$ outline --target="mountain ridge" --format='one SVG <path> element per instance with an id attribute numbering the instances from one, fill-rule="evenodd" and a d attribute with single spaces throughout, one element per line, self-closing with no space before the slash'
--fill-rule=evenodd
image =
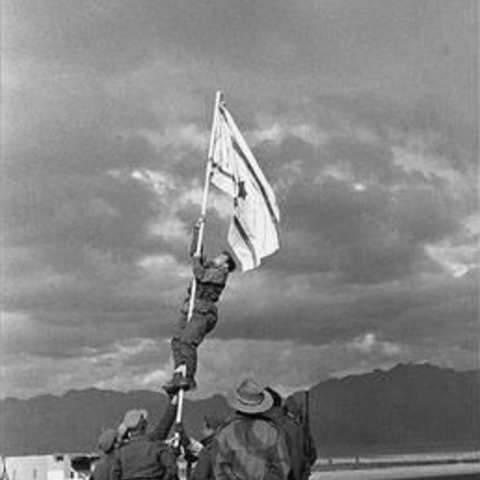
<path id="1" fill-rule="evenodd" d="M 356 451 L 363 449 L 382 448 L 404 449 L 409 445 L 426 445 L 451 446 L 473 443 L 480 438 L 479 398 L 480 370 L 457 371 L 424 363 L 420 364 L 399 364 L 388 370 L 377 369 L 371 372 L 328 379 L 309 388 L 309 409 L 311 429 L 320 453 Z M 0 400 L 0 454 L 5 455 L 25 455 L 64 452 L 94 451 L 99 433 L 104 429 L 119 424 L 127 410 L 134 408 L 148 409 L 152 423 L 161 415 L 168 398 L 162 393 L 145 390 L 125 392 L 106 390 L 93 387 L 82 390 L 75 389 L 58 396 L 47 394 L 25 400 L 10 397 Z M 216 413 L 228 414 L 230 410 L 223 396 L 217 394 L 205 399 L 185 401 L 185 423 L 188 433 L 199 438 L 203 415 Z M 305 392 L 297 392 L 292 395 L 302 404 L 305 399 Z"/>

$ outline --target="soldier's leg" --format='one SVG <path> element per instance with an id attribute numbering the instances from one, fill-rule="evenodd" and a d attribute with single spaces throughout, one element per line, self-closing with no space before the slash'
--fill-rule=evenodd
<path id="1" fill-rule="evenodd" d="M 174 365 L 174 369 L 178 369 L 176 368 L 183 363 L 185 363 L 182 354 L 181 343 L 179 338 L 177 337 L 173 337 L 171 341 L 171 348 L 173 359 Z"/>
<path id="2" fill-rule="evenodd" d="M 197 350 L 197 346 L 191 343 L 183 342 L 185 343 L 180 343 L 180 347 L 182 356 L 182 360 L 186 367 L 186 379 L 188 384 L 188 388 L 194 388 L 196 385 L 195 380 L 195 376 L 197 369 L 198 361 Z"/>
<path id="3" fill-rule="evenodd" d="M 189 380 L 194 382 L 194 380 L 198 365 L 198 348 L 208 333 L 213 330 L 217 322 L 217 311 L 216 308 L 205 312 L 195 312 L 189 323 L 182 332 L 181 339 L 183 357 L 185 360 L 187 372 L 186 375 Z"/>
<path id="4" fill-rule="evenodd" d="M 164 390 L 170 395 L 176 394 L 181 389 L 187 390 L 195 388 L 195 382 L 187 378 L 189 370 L 196 369 L 196 348 L 182 341 L 178 338 L 172 338 L 171 344 L 175 370 L 171 379 L 167 383 L 163 385 Z M 185 376 L 177 369 L 181 365 L 185 365 L 186 371 Z"/>
<path id="5" fill-rule="evenodd" d="M 181 388 L 188 388 L 187 380 L 183 376 L 177 369 L 181 364 L 186 364 L 187 360 L 185 357 L 185 348 L 183 347 L 183 343 L 181 339 L 182 332 L 187 324 L 188 308 L 188 300 L 186 300 L 183 305 L 181 311 L 178 321 L 175 325 L 174 328 L 173 336 L 170 343 L 174 365 L 174 373 L 171 380 L 162 386 L 170 394 L 175 394 Z"/>
<path id="6" fill-rule="evenodd" d="M 206 335 L 215 327 L 217 320 L 217 307 L 209 302 L 198 302 L 192 313 L 192 317 L 187 321 L 187 310 L 182 309 L 183 318 L 181 318 L 175 335 L 171 342 L 172 352 L 174 358 L 175 368 L 182 364 L 186 365 L 186 382 L 176 374 L 172 380 L 166 387 L 169 388 L 186 388 L 184 389 L 196 388 L 195 376 L 198 364 L 198 357 L 197 350 Z"/>
<path id="7" fill-rule="evenodd" d="M 185 328 L 179 333 L 179 338 L 182 343 L 187 343 L 192 344 L 198 347 L 203 340 L 207 332 L 208 328 L 208 315 L 203 312 L 199 312 L 194 310 L 194 311 L 190 320 L 185 326 Z"/>
<path id="8" fill-rule="evenodd" d="M 182 307 L 178 321 L 174 328 L 173 336 L 171 340 L 171 348 L 175 369 L 181 364 L 185 362 L 182 357 L 182 351 L 180 347 L 182 332 L 187 324 L 188 304 L 184 303 L 183 307 Z"/>
<path id="9" fill-rule="evenodd" d="M 216 309 L 209 311 L 209 312 L 206 316 L 207 321 L 207 325 L 205 335 L 211 332 L 215 327 L 217 323 L 218 319 L 218 314 Z"/>
<path id="10" fill-rule="evenodd" d="M 198 358 L 197 353 L 197 349 L 202 341 L 207 331 L 208 318 L 202 312 L 194 311 L 190 320 L 181 333 L 179 340 L 182 358 L 185 360 L 186 368 L 186 376 L 191 381 L 193 380 L 197 369 L 197 364 Z"/>

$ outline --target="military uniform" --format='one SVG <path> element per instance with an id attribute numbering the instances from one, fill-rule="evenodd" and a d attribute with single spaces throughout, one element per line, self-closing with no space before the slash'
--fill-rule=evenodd
<path id="1" fill-rule="evenodd" d="M 193 258 L 193 272 L 196 284 L 194 305 L 190 321 L 188 321 L 188 315 L 192 286 L 188 291 L 188 295 L 183 304 L 180 317 L 172 339 L 171 345 L 175 368 L 182 364 L 186 364 L 186 376 L 190 387 L 195 385 L 194 379 L 197 368 L 197 349 L 207 334 L 214 329 L 218 320 L 218 310 L 216 305 L 226 284 L 229 272 L 224 266 L 218 266 L 205 258 L 203 254 L 199 256 L 194 256 L 198 239 L 198 228 L 195 228 L 193 241 L 189 252 Z"/>

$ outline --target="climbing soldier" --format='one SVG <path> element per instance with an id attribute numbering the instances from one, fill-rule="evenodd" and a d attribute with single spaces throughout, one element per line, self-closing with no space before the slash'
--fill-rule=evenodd
<path id="1" fill-rule="evenodd" d="M 204 220 L 201 216 L 195 225 L 193 238 L 190 250 L 190 255 L 193 260 L 193 271 L 195 283 L 189 287 L 188 294 L 182 306 L 181 313 L 171 344 L 175 370 L 173 377 L 164 387 L 167 392 L 173 393 L 181 389 L 188 390 L 196 388 L 195 375 L 197 368 L 197 350 L 207 334 L 213 330 L 218 320 L 218 310 L 216 305 L 226 284 L 228 276 L 236 267 L 235 261 L 229 251 L 224 251 L 212 259 L 205 257 L 201 248 L 197 255 L 200 228 Z M 195 291 L 193 308 L 189 319 L 189 313 L 192 290 Z M 177 369 L 183 363 L 186 367 L 186 376 L 182 375 Z"/>

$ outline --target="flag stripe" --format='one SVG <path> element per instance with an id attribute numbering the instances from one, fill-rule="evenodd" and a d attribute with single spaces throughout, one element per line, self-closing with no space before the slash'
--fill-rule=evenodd
<path id="1" fill-rule="evenodd" d="M 277 219 L 275 215 L 274 211 L 269 198 L 265 190 L 263 183 L 259 180 L 248 159 L 234 138 L 233 137 L 232 143 L 235 150 L 240 157 L 241 157 L 258 186 L 271 217 L 273 223 L 277 226 Z"/>
<path id="2" fill-rule="evenodd" d="M 252 257 L 253 265 L 255 266 L 259 264 L 255 250 L 253 245 L 250 240 L 250 238 L 245 230 L 238 217 L 235 215 L 233 218 L 233 224 L 237 230 L 240 236 L 246 245 Z"/>
<path id="3" fill-rule="evenodd" d="M 235 182 L 235 176 L 224 169 L 222 167 L 220 164 L 211 159 L 212 164 L 213 168 L 217 170 L 217 172 L 218 172 L 228 178 L 234 182 Z"/>
<path id="4" fill-rule="evenodd" d="M 272 254 L 279 248 L 278 230 L 279 220 L 279 215 L 273 190 L 267 181 L 254 156 L 226 107 L 220 104 L 215 115 L 212 135 L 214 136 L 211 146 L 211 182 L 233 199 L 234 213 L 232 217 L 228 239 L 229 243 L 241 264 L 244 272 L 259 267 L 262 258 Z"/>
<path id="5" fill-rule="evenodd" d="M 258 177 L 250 162 L 239 145 L 234 135 L 231 135 L 233 147 L 242 160 L 257 184 L 270 214 L 273 223 L 277 226 L 278 221 L 273 208 L 264 186 Z M 224 120 L 228 124 L 228 120 L 225 113 L 224 109 L 220 106 L 220 111 Z"/>

